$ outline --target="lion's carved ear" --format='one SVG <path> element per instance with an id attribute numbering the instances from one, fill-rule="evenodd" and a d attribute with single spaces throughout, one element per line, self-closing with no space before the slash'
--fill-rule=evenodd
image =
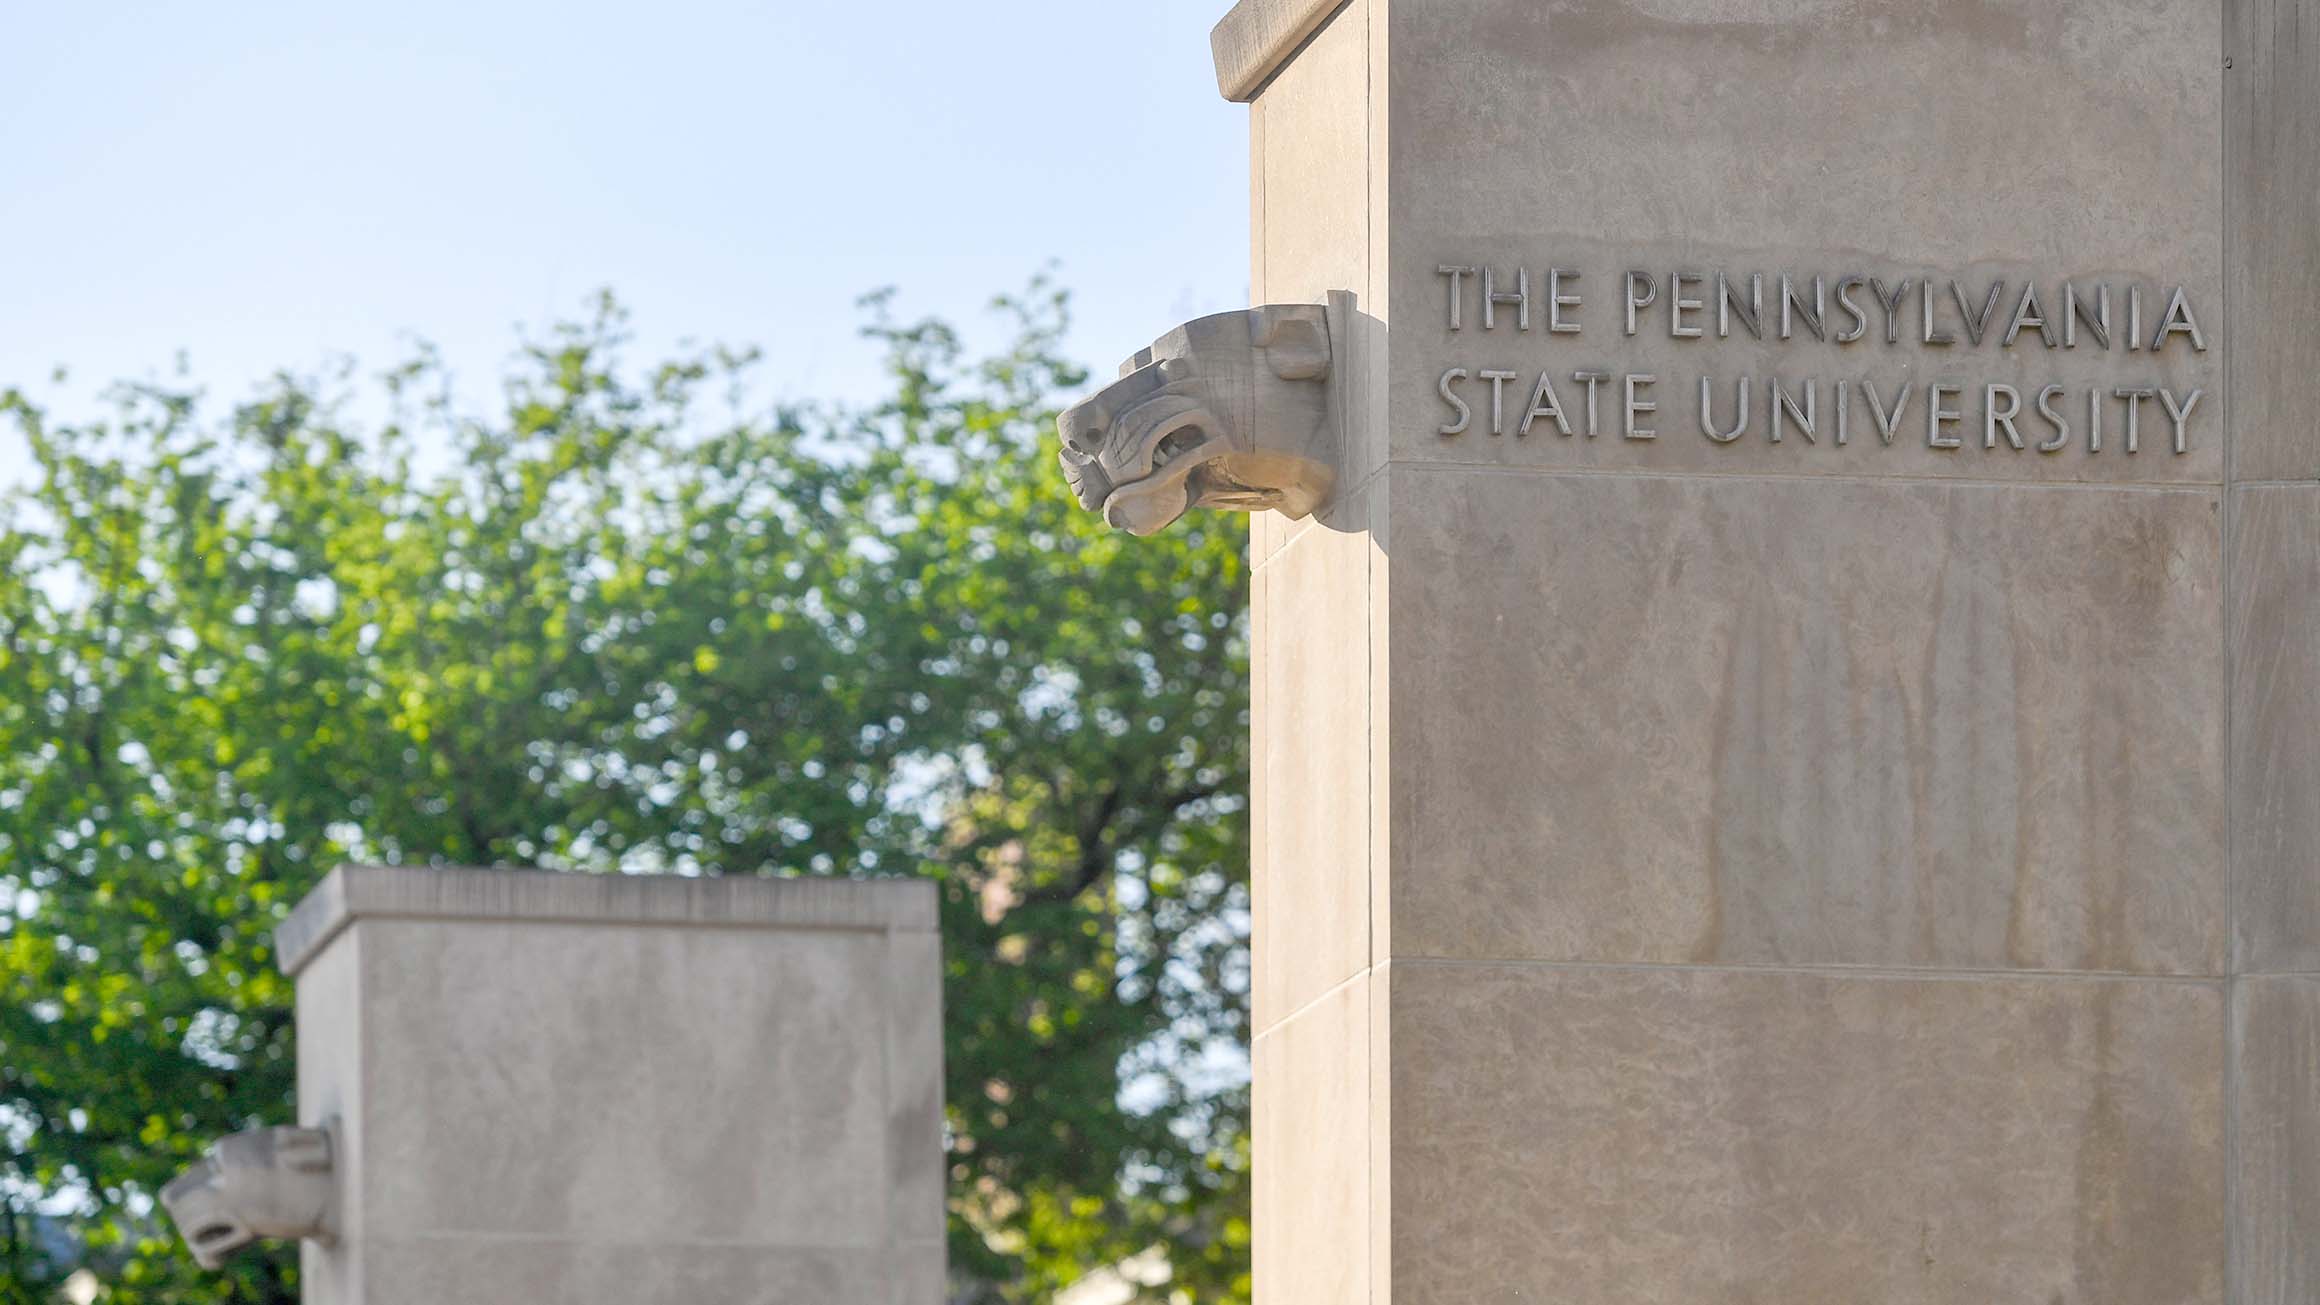
<path id="1" fill-rule="evenodd" d="M 1317 381 L 1327 379 L 1333 362 L 1326 318 L 1306 312 L 1288 312 L 1281 305 L 1252 309 L 1252 342 L 1263 351 L 1274 376 L 1286 381 Z"/>
<path id="2" fill-rule="evenodd" d="M 1336 443 L 1329 386 L 1333 360 L 1330 308 L 1315 304 L 1269 305 L 1196 319 L 1170 331 L 1126 361 L 1116 382 L 1060 415 L 1063 469 L 1082 505 L 1115 520 L 1134 520 L 1139 534 L 1162 528 L 1191 507 L 1280 511 L 1299 518 L 1319 508 L 1335 481 Z M 1157 406 L 1190 403 L 1201 411 L 1200 439 L 1171 438 L 1155 418 Z M 1108 511 L 1132 500 L 1140 511 Z"/>

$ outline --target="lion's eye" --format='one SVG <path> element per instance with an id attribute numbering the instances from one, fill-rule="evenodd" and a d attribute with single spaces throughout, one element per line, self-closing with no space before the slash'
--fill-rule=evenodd
<path id="1" fill-rule="evenodd" d="M 1155 468 L 1166 465 L 1176 457 L 1191 450 L 1199 442 L 1199 435 L 1195 429 L 1187 427 L 1171 433 L 1161 441 L 1154 454 L 1153 463 Z"/>

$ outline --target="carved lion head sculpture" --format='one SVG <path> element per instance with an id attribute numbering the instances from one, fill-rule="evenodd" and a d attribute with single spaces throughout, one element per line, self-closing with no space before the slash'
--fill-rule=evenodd
<path id="1" fill-rule="evenodd" d="M 1326 496 L 1334 476 L 1325 455 L 1326 381 L 1332 359 L 1327 311 L 1320 305 L 1276 305 L 1206 317 L 1179 326 L 1123 365 L 1119 380 L 1060 416 L 1063 471 L 1083 507 L 1101 511 L 1108 523 L 1138 535 L 1156 534 L 1193 507 L 1280 511 L 1295 518 L 1310 514 Z"/>

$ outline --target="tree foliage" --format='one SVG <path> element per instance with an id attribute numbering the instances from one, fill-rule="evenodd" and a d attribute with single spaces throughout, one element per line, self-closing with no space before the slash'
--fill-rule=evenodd
<path id="1" fill-rule="evenodd" d="M 874 407 L 749 408 L 753 356 L 705 350 L 645 371 L 628 363 L 622 314 L 609 303 L 524 348 L 489 414 L 464 410 L 441 362 L 425 353 L 371 385 L 353 374 L 281 380 L 256 400 L 216 414 L 195 393 L 127 386 L 101 420 L 60 423 L 18 391 L 0 400 L 35 450 L 37 481 L 0 506 L 0 1279 L 31 1295 L 42 1272 L 17 1231 L 38 1211 L 72 1225 L 127 1299 L 158 1304 L 295 1300 L 295 1255 L 252 1254 L 221 1276 L 197 1274 L 155 1220 L 151 1195 L 215 1135 L 291 1116 L 291 987 L 274 968 L 271 928 L 338 862 L 534 865 L 590 872 L 930 876 L 943 884 L 954 1276 L 972 1300 L 1039 1301 L 1090 1267 L 1165 1244 L 1181 1290 L 1202 1301 L 1246 1298 L 1245 1014 L 1246 577 L 1237 521 L 1196 518 L 1156 541 L 1126 541 L 1071 505 L 1051 462 L 1053 398 L 1083 379 L 1058 357 L 1062 296 L 1037 288 L 1004 304 L 1019 338 L 996 356 L 973 360 L 940 322 L 898 323 L 873 299 L 870 332 L 887 350 L 892 394 Z"/>

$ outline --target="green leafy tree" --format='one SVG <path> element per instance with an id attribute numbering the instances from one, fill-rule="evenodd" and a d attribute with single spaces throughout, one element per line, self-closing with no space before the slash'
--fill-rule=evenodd
<path id="1" fill-rule="evenodd" d="M 461 409 L 442 363 L 426 353 L 369 387 L 351 373 L 280 381 L 259 399 L 216 414 L 194 393 L 128 386 L 100 421 L 60 423 L 18 391 L 0 400 L 35 452 L 38 480 L 0 507 L 0 1276 L 38 1300 L 44 1272 L 13 1231 L 43 1212 L 74 1227 L 124 1299 L 158 1304 L 295 1300 L 295 1255 L 250 1254 L 221 1276 L 196 1273 L 157 1221 L 152 1193 L 215 1135 L 289 1117 L 293 1088 L 289 985 L 275 969 L 270 930 L 338 862 L 537 865 L 593 872 L 930 876 L 943 884 L 954 1278 L 971 1300 L 1039 1301 L 1089 1268 L 1163 1245 L 1185 1297 L 1247 1298 L 1246 1093 L 1234 1050 L 1245 1036 L 1246 688 L 1244 536 L 1233 517 L 1193 519 L 1157 541 L 1123 541 L 1071 504 L 1051 463 L 1054 398 L 1083 379 L 1057 355 L 1063 298 L 1044 287 L 1004 303 L 1016 342 L 978 360 L 939 322 L 900 323 L 874 298 L 869 331 L 887 349 L 892 394 L 874 407 L 753 411 L 742 401 L 756 358 L 708 350 L 644 371 L 626 360 L 623 317 L 611 304 L 525 348 L 488 416 Z"/>

